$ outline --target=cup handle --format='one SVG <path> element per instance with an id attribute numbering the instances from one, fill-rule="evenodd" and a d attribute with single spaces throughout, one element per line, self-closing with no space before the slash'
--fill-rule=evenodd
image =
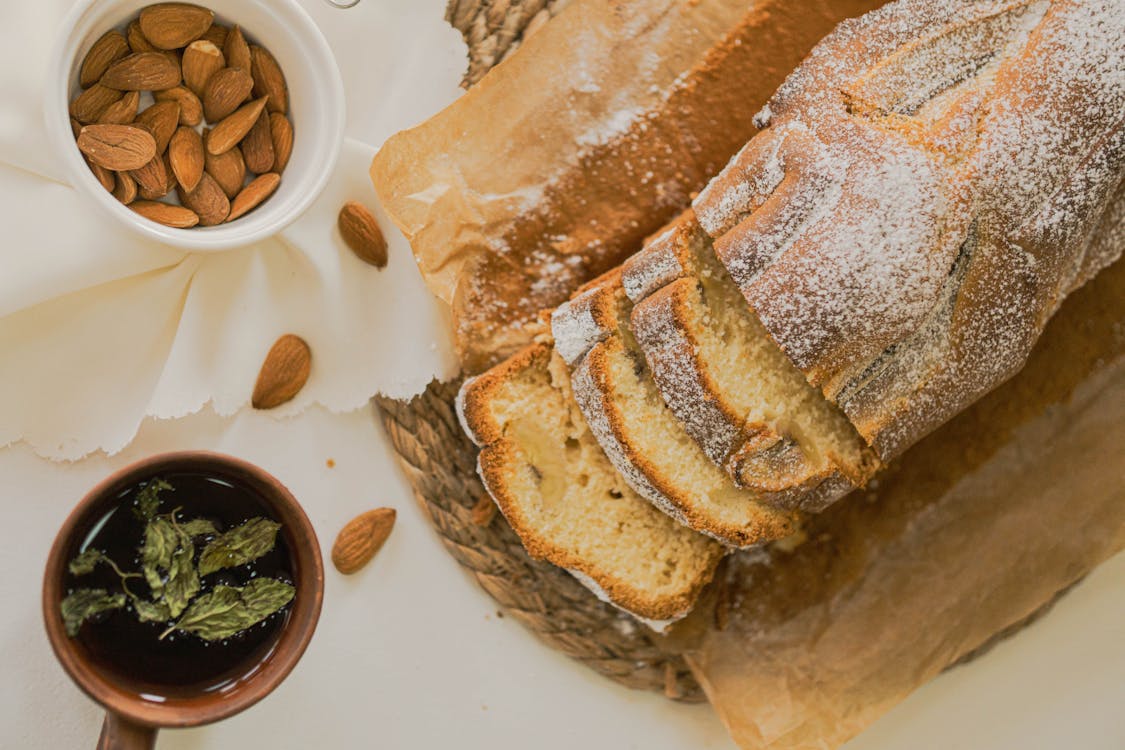
<path id="1" fill-rule="evenodd" d="M 153 727 L 148 727 L 134 724 L 111 712 L 106 714 L 101 733 L 97 746 L 97 750 L 153 750 L 155 745 L 157 730 Z"/>

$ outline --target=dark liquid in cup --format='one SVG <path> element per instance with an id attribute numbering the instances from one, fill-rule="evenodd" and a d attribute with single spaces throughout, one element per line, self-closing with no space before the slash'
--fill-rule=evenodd
<path id="1" fill-rule="evenodd" d="M 220 641 L 206 641 L 179 630 L 160 638 L 168 628 L 167 623 L 139 622 L 131 606 L 97 616 L 83 625 L 76 638 L 98 670 L 144 695 L 169 696 L 227 691 L 252 674 L 272 652 L 291 609 L 291 604 L 239 634 Z M 271 518 L 268 506 L 250 489 L 225 477 L 196 473 L 161 474 L 175 489 L 161 493 L 160 514 L 180 508 L 177 516 L 182 519 L 202 518 L 212 521 L 220 533 L 255 517 Z M 125 570 L 141 570 L 140 548 L 146 524 L 132 512 L 143 482 L 121 493 L 118 505 L 94 522 L 75 554 L 91 547 L 99 549 Z M 291 558 L 282 533 L 278 534 L 274 549 L 248 564 L 202 576 L 200 597 L 220 584 L 241 587 L 260 575 L 293 583 Z M 66 577 L 67 591 L 84 587 L 120 591 L 120 580 L 108 566 L 100 565 L 91 574 Z M 150 593 L 143 579 L 130 579 L 129 586 L 139 597 Z M 210 537 L 200 537 L 196 542 L 196 559 Z"/>

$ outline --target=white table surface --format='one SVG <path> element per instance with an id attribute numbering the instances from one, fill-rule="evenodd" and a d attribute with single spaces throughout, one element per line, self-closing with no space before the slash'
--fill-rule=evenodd
<path id="1" fill-rule="evenodd" d="M 74 687 L 53 659 L 39 620 L 40 579 L 46 552 L 61 521 L 85 490 L 117 467 L 157 451 L 193 448 L 221 450 L 256 462 L 285 482 L 305 506 L 326 550 L 342 524 L 358 512 L 385 504 L 399 511 L 397 527 L 375 562 L 349 579 L 329 568 L 324 609 L 317 634 L 301 664 L 273 696 L 244 714 L 212 727 L 161 733 L 158 748 L 188 750 L 260 746 L 288 748 L 568 748 L 732 748 L 721 725 L 708 707 L 674 705 L 662 698 L 617 687 L 538 643 L 514 621 L 497 617 L 496 606 L 448 556 L 411 497 L 380 428 L 369 410 L 339 416 L 315 409 L 284 423 L 250 411 L 225 420 L 206 412 L 180 420 L 146 422 L 135 442 L 121 454 L 67 465 L 48 463 L 20 444 L 0 451 L 0 652 L 5 675 L 0 685 L 0 749 L 58 750 L 93 746 L 101 719 L 100 710 Z M 950 672 L 923 688 L 848 746 L 848 750 L 1016 750 L 1121 750 L 1125 743 L 1125 556 L 1121 554 L 1090 576 L 1042 620 L 971 665 Z M 345 77 L 360 80 L 390 66 L 413 65 L 422 52 L 410 49 L 410 24 L 441 16 L 444 0 L 368 0 L 353 12 L 331 11 L 316 0 L 304 0 L 335 47 L 350 44 L 388 11 L 402 27 L 389 29 L 384 15 L 369 54 L 383 63 L 345 69 Z M 446 74 L 438 85 L 403 86 L 382 102 L 351 102 L 351 128 L 384 134 L 405 125 L 394 98 L 435 110 L 453 95 Z M 448 48 L 424 53 L 449 70 L 462 64 L 456 34 L 450 33 Z"/>

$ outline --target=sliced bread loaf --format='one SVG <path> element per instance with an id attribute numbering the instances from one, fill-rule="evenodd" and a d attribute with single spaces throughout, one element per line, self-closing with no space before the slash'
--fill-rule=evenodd
<path id="1" fill-rule="evenodd" d="M 457 409 L 466 432 L 481 446 L 478 469 L 485 485 L 530 554 L 570 570 L 581 581 L 619 607 L 648 620 L 674 620 L 689 611 L 726 550 L 721 545 L 676 523 L 633 492 L 609 463 L 572 400 L 566 366 L 548 344 L 535 344 L 462 386 Z"/>
<path id="2" fill-rule="evenodd" d="M 552 328 L 558 350 L 573 364 L 571 375 L 574 397 L 592 432 L 613 464 L 635 491 L 684 524 L 732 546 L 744 547 L 788 535 L 796 528 L 793 514 L 766 504 L 761 493 L 736 487 L 728 476 L 706 457 L 662 399 L 629 328 L 630 303 L 618 269 L 598 279 L 553 313 Z"/>
<path id="3" fill-rule="evenodd" d="M 773 503 L 809 511 L 819 510 L 869 478 L 877 463 L 847 418 L 812 386 L 770 337 L 712 252 L 709 238 L 690 216 L 671 231 L 651 242 L 623 268 L 624 287 L 635 303 L 631 316 L 632 329 L 665 402 L 710 459 L 725 469 L 738 486 L 770 494 Z"/>

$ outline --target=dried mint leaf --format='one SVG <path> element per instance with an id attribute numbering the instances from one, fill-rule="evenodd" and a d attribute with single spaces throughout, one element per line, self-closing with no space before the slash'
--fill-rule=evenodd
<path id="1" fill-rule="evenodd" d="M 172 618 L 168 605 L 161 601 L 147 601 L 139 599 L 133 599 L 133 606 L 140 622 L 166 622 Z"/>
<path id="2" fill-rule="evenodd" d="M 203 550 L 199 564 L 199 574 L 204 576 L 221 569 L 236 567 L 253 561 L 272 550 L 275 546 L 277 533 L 282 524 L 260 517 L 255 517 L 215 538 Z"/>
<path id="3" fill-rule="evenodd" d="M 88 548 L 72 560 L 68 565 L 68 569 L 71 574 L 77 576 L 85 575 L 91 573 L 99 563 L 108 562 L 108 558 L 99 550 L 92 548 Z"/>
<path id="4" fill-rule="evenodd" d="M 168 632 L 174 629 L 191 633 L 204 640 L 219 641 L 236 635 L 258 623 L 285 607 L 295 596 L 295 588 L 290 584 L 276 579 L 260 578 L 253 580 L 243 588 L 218 585 L 211 592 L 197 598 L 185 612 L 181 618 Z"/>
<path id="5" fill-rule="evenodd" d="M 167 577 L 163 587 L 163 601 L 167 606 L 172 618 L 178 617 L 200 590 L 200 579 L 193 562 L 195 549 L 190 537 L 181 530 L 176 530 L 179 542 L 173 554 Z"/>
<path id="6" fill-rule="evenodd" d="M 141 551 L 142 563 L 142 571 L 154 597 L 160 597 L 164 591 L 166 574 L 170 574 L 174 555 L 180 543 L 181 535 L 171 521 L 164 517 L 154 517 L 146 524 L 144 540 Z"/>
<path id="7" fill-rule="evenodd" d="M 150 520 L 156 515 L 160 502 L 159 493 L 163 491 L 174 491 L 173 486 L 162 478 L 153 478 L 139 491 L 135 502 L 134 514 L 142 520 Z"/>
<path id="8" fill-rule="evenodd" d="M 67 635 L 72 638 L 77 635 L 83 623 L 92 617 L 102 612 L 115 610 L 124 607 L 126 599 L 124 594 L 109 594 L 105 589 L 78 589 L 73 592 L 63 599 L 60 605 L 60 609 Z"/>
<path id="9" fill-rule="evenodd" d="M 180 525 L 181 530 L 191 537 L 194 537 L 206 535 L 217 534 L 218 530 L 212 522 L 206 519 L 197 518 Z"/>

